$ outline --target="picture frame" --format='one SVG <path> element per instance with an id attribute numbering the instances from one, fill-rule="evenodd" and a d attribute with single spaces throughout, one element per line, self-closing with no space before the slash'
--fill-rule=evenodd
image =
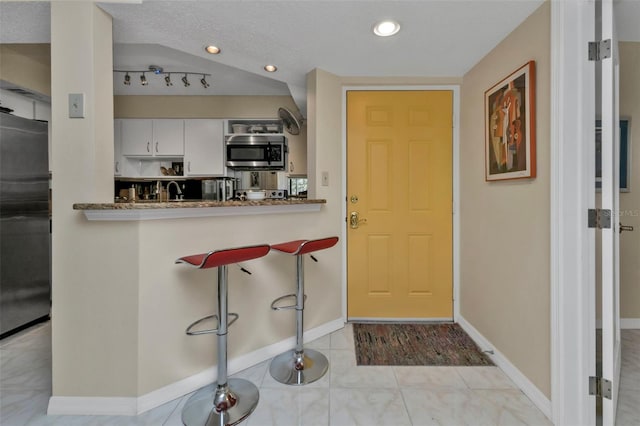
<path id="1" fill-rule="evenodd" d="M 619 122 L 620 130 L 620 163 L 619 186 L 620 192 L 630 192 L 631 164 L 631 124 L 629 118 L 620 118 Z M 595 184 L 597 192 L 601 191 L 601 147 L 601 121 L 596 119 L 596 134 L 595 138 L 596 150 L 596 180 Z"/>
<path id="2" fill-rule="evenodd" d="M 487 90 L 484 95 L 485 109 L 485 181 L 491 181 L 530 178 L 536 178 L 536 146 L 535 123 L 535 61 L 529 61 Z"/>

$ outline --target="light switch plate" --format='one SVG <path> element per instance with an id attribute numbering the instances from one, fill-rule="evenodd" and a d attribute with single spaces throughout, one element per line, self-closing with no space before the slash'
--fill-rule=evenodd
<path id="1" fill-rule="evenodd" d="M 321 174 L 321 186 L 329 186 L 329 174 L 327 171 L 323 171 Z"/>
<path id="2" fill-rule="evenodd" d="M 75 94 L 70 92 L 69 97 L 69 118 L 84 118 L 85 114 L 84 107 L 84 93 L 79 93 Z"/>

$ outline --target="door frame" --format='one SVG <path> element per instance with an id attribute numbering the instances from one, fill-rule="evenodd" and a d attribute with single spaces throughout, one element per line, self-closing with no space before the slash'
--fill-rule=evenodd
<path id="1" fill-rule="evenodd" d="M 595 39 L 595 2 L 580 0 L 551 1 L 551 108 L 550 141 L 550 238 L 551 386 L 552 422 L 559 425 L 570 424 L 595 425 L 595 398 L 588 395 L 588 377 L 595 374 L 595 232 L 587 227 L 587 209 L 595 207 L 595 194 L 592 186 L 595 160 L 595 135 L 593 123 L 595 118 L 595 66 L 587 58 L 587 44 Z"/>
<path id="2" fill-rule="evenodd" d="M 341 150 L 342 162 L 341 167 L 343 179 L 341 200 L 344 200 L 341 207 L 341 213 L 345 220 L 342 226 L 341 234 L 342 241 L 347 241 L 347 191 L 347 91 L 451 91 L 453 97 L 452 120 L 453 126 L 452 139 L 452 175 L 452 193 L 453 197 L 452 216 L 452 236 L 453 320 L 457 321 L 459 317 L 459 264 L 460 254 L 459 233 L 460 229 L 459 198 L 459 144 L 460 124 L 459 120 L 460 112 L 460 85 L 455 84 L 411 85 L 382 85 L 353 86 L 355 85 L 342 86 L 342 99 Z M 346 323 L 347 318 L 347 242 L 342 246 L 342 316 Z"/>

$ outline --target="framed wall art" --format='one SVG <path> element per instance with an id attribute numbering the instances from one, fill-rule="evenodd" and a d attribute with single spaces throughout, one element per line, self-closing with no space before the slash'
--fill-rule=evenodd
<path id="1" fill-rule="evenodd" d="M 535 61 L 530 61 L 493 86 L 485 92 L 485 180 L 490 181 L 526 178 L 534 178 L 536 174 L 535 102 Z"/>

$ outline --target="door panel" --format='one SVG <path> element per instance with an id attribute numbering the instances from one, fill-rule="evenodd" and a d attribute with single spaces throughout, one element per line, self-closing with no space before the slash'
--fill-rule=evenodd
<path id="1" fill-rule="evenodd" d="M 452 318 L 452 91 L 350 91 L 347 95 L 347 210 L 349 223 L 356 212 L 360 223 L 348 227 L 348 318 Z"/>
<path id="2" fill-rule="evenodd" d="M 615 425 L 617 398 L 620 375 L 620 358 L 619 287 L 619 211 L 619 91 L 618 83 L 619 77 L 618 51 L 614 28 L 613 2 L 609 0 L 602 0 L 601 5 L 602 40 L 611 39 L 611 57 L 601 60 L 601 172 L 602 176 L 601 195 L 601 208 L 611 212 L 611 227 L 601 229 L 602 326 L 602 377 L 611 381 L 611 398 L 602 398 L 602 425 L 607 426 Z"/>

